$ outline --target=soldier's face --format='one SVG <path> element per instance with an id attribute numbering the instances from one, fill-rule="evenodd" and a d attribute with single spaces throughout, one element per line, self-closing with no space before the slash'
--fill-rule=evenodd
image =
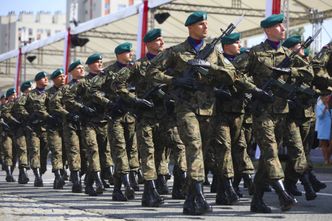
<path id="1" fill-rule="evenodd" d="M 203 21 L 198 22 L 189 26 L 188 25 L 189 33 L 190 37 L 200 40 L 205 38 L 206 36 L 207 38 L 208 30 L 208 24 L 207 20 L 203 20 Z"/>
<path id="2" fill-rule="evenodd" d="M 1 104 L 5 104 L 6 102 L 6 98 L 2 98 L 1 100 Z"/>
<path id="3" fill-rule="evenodd" d="M 224 52 L 227 54 L 232 55 L 236 55 L 240 54 L 241 43 L 240 41 L 236 41 L 235 43 L 227 45 L 224 45 Z"/>
<path id="4" fill-rule="evenodd" d="M 36 82 L 37 86 L 37 87 L 42 88 L 47 86 L 48 84 L 48 79 L 49 78 L 45 77 Z"/>
<path id="5" fill-rule="evenodd" d="M 15 92 L 14 94 L 13 94 L 8 97 L 7 98 L 8 101 L 11 102 L 15 100 L 17 96 Z"/>
<path id="6" fill-rule="evenodd" d="M 125 52 L 117 55 L 117 60 L 121 62 L 122 63 L 126 64 L 132 61 L 133 59 L 134 52 L 132 51 L 128 52 Z"/>
<path id="7" fill-rule="evenodd" d="M 157 38 L 151 42 L 148 42 L 147 45 L 148 51 L 154 53 L 159 52 L 164 50 L 164 42 L 163 37 L 159 37 Z"/>
<path id="8" fill-rule="evenodd" d="M 56 87 L 59 87 L 64 85 L 65 83 L 66 76 L 64 74 L 60 74 L 60 75 L 53 79 L 53 82 Z"/>
<path id="9" fill-rule="evenodd" d="M 269 40 L 275 41 L 279 41 L 284 40 L 286 36 L 284 24 L 283 26 L 282 22 L 271 27 L 265 29 L 265 31 L 267 35 Z"/>
<path id="10" fill-rule="evenodd" d="M 71 73 L 74 79 L 79 79 L 83 77 L 84 75 L 84 66 L 82 65 L 78 65 L 75 69 L 71 71 Z"/>
<path id="11" fill-rule="evenodd" d="M 102 71 L 103 67 L 103 61 L 101 60 L 99 60 L 93 63 L 88 65 L 90 71 L 94 73 L 98 73 L 98 72 Z"/>
<path id="12" fill-rule="evenodd" d="M 304 57 L 304 50 L 305 49 L 301 48 L 301 44 L 299 43 L 297 44 L 290 49 L 293 51 L 298 51 L 296 50 L 300 49 L 298 53 L 299 56 Z"/>

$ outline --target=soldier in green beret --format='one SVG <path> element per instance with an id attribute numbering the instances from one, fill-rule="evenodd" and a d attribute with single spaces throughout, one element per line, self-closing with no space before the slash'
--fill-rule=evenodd
<path id="1" fill-rule="evenodd" d="M 65 101 L 66 97 L 72 88 L 80 81 L 84 80 L 84 68 L 83 64 L 79 59 L 69 65 L 68 70 L 72 76 L 72 80 L 67 84 L 62 87 L 56 94 L 54 98 L 50 104 L 50 106 L 57 115 L 62 117 L 63 121 L 63 139 L 69 168 L 71 173 L 70 174 L 72 185 L 72 193 L 82 193 L 81 175 L 86 174 L 87 170 L 87 151 L 85 146 L 83 137 L 81 135 L 81 126 L 80 113 L 74 110 L 71 110 L 69 106 L 65 106 Z"/>
<path id="2" fill-rule="evenodd" d="M 314 131 L 314 125 L 315 117 L 313 103 L 317 100 L 309 97 L 298 95 L 290 107 L 290 111 L 289 118 L 296 122 L 296 125 L 298 125 L 300 130 L 305 155 L 308 166 L 307 170 L 305 171 L 305 175 L 307 175 L 308 180 L 302 180 L 302 184 L 304 185 L 306 200 L 313 200 L 317 196 L 315 192 L 317 192 L 321 189 L 325 189 L 326 185 L 318 180 L 313 173 L 313 165 L 310 156 L 311 145 L 309 142 L 310 137 Z M 298 156 L 291 152 L 288 155 L 290 159 L 286 161 L 285 174 L 285 187 L 288 192 L 295 196 L 301 196 L 302 192 L 298 190 L 296 185 L 299 177 L 294 166 L 292 162 L 297 161 Z M 308 65 L 308 63 L 305 59 L 305 55 L 304 50 L 301 46 L 302 41 L 300 36 L 292 36 L 287 38 L 283 44 L 283 46 L 295 52 L 298 51 L 298 55 L 303 58 L 303 63 L 298 65 Z M 310 88 L 312 81 L 307 81 L 301 84 Z M 309 102 L 310 98 L 313 102 Z"/>
<path id="3" fill-rule="evenodd" d="M 278 156 L 278 141 L 279 133 L 285 135 L 283 140 L 289 151 L 295 151 L 300 157 L 297 162 L 296 172 L 302 175 L 307 166 L 304 155 L 300 132 L 294 121 L 286 121 L 289 110 L 287 99 L 278 94 L 278 88 L 272 86 L 271 93 L 279 95 L 269 101 L 254 96 L 257 103 L 256 109 L 253 115 L 253 127 L 255 138 L 261 150 L 261 157 L 256 175 L 254 181 L 255 189 L 250 208 L 252 212 L 265 213 L 271 213 L 271 208 L 266 205 L 263 200 L 263 188 L 265 183 L 269 182 L 279 196 L 279 200 L 282 211 L 287 211 L 295 204 L 295 199 L 286 192 L 283 182 L 284 174 Z M 283 19 L 283 14 L 273 15 L 261 21 L 261 25 L 267 37 L 267 39 L 259 45 L 252 47 L 249 53 L 249 61 L 243 69 L 243 72 L 248 73 L 253 79 L 254 84 L 258 87 L 264 89 L 266 82 L 277 74 L 279 79 L 283 80 L 290 76 L 295 79 L 300 78 L 310 79 L 313 75 L 312 71 L 309 66 L 294 67 L 283 69 L 275 68 L 281 61 L 290 55 L 290 51 L 281 46 L 281 41 L 285 39 L 285 28 L 282 23 Z M 302 62 L 296 56 L 293 63 Z"/>
<path id="4" fill-rule="evenodd" d="M 16 162 L 17 153 L 16 149 L 14 145 L 14 134 L 16 129 L 19 125 L 19 123 L 11 114 L 11 110 L 15 101 L 17 97 L 15 88 L 11 88 L 7 90 L 5 95 L 7 100 L 7 103 L 1 107 L 1 117 L 5 123 L 6 122 L 9 126 L 9 129 L 5 132 L 3 138 L 2 137 L 4 159 L 3 163 L 3 167 L 6 172 L 6 181 L 9 182 L 15 182 L 15 180 L 12 174 L 14 170 Z"/>
<path id="5" fill-rule="evenodd" d="M 117 175 L 122 174 L 123 183 L 127 183 L 126 179 L 127 167 L 129 165 L 129 182 L 133 189 L 137 191 L 139 190 L 137 179 L 137 175 L 139 170 L 139 164 L 137 143 L 136 132 L 136 121 L 135 117 L 132 112 L 125 111 L 121 116 L 117 116 L 116 121 L 114 117 L 110 125 L 111 125 L 110 134 L 112 152 L 113 158 L 118 159 L 118 162 L 114 161 Z M 116 47 L 114 51 L 116 55 L 116 61 L 112 64 L 105 68 L 104 72 L 112 72 L 108 75 L 112 77 L 112 73 L 118 73 L 122 68 L 131 66 L 133 63 L 133 57 L 134 53 L 130 42 L 124 42 Z M 111 98 L 114 102 L 117 98 L 118 99 L 115 95 L 115 91 L 112 89 L 110 89 L 107 96 Z M 128 153 L 124 155 L 124 149 Z M 124 158 L 128 157 L 128 161 Z"/>
<path id="6" fill-rule="evenodd" d="M 205 199 L 202 189 L 202 184 L 204 180 L 204 168 L 201 131 L 206 131 L 206 121 L 211 118 L 214 106 L 214 85 L 223 82 L 225 86 L 233 85 L 235 70 L 231 63 L 226 63 L 222 54 L 216 49 L 206 60 L 194 59 L 197 55 L 206 45 L 204 40 L 208 34 L 208 29 L 207 14 L 204 12 L 193 12 L 187 19 L 185 23 L 189 32 L 189 37 L 182 43 L 172 47 L 166 50 L 153 59 L 147 71 L 147 78 L 152 80 L 156 83 L 162 83 L 167 84 L 170 88 L 170 93 L 175 100 L 175 109 L 180 136 L 186 148 L 185 152 L 187 161 L 188 175 L 189 184 L 186 199 L 184 203 L 183 210 L 184 214 L 198 215 L 213 211 L 212 208 Z M 192 76 L 183 76 L 186 69 L 192 66 L 206 67 L 207 73 L 194 72 Z M 199 86 L 199 90 L 193 87 L 193 82 L 197 82 Z"/>
<path id="7" fill-rule="evenodd" d="M 48 97 L 47 102 L 47 111 L 54 119 L 53 121 L 49 121 L 47 127 L 48 142 L 48 146 L 52 154 L 52 160 L 51 158 L 52 166 L 52 172 L 54 173 L 55 177 L 53 184 L 53 189 L 63 189 L 64 183 L 65 185 L 64 171 L 65 151 L 62 136 L 63 138 L 62 120 L 61 115 L 53 109 L 52 103 L 55 102 L 56 94 L 62 89 L 65 84 L 66 76 L 63 68 L 58 68 L 52 73 L 50 78 L 53 82 L 53 86 L 47 90 Z"/>
<path id="8" fill-rule="evenodd" d="M 95 196 L 103 193 L 106 183 L 102 180 L 101 173 L 102 170 L 110 169 L 112 162 L 110 150 L 107 137 L 108 130 L 105 109 L 101 108 L 97 101 L 92 98 L 91 93 L 91 89 L 96 83 L 100 76 L 104 76 L 103 67 L 103 58 L 101 54 L 97 53 L 88 56 L 86 63 L 88 66 L 89 72 L 84 79 L 80 79 L 78 83 L 75 84 L 68 93 L 64 96 L 66 109 L 70 112 L 79 113 L 82 124 L 82 136 L 84 140 L 84 145 L 87 149 L 87 156 L 89 164 L 88 172 L 86 175 L 86 180 L 85 193 L 91 196 Z M 92 188 L 94 183 L 96 184 L 96 189 Z"/>
<path id="9" fill-rule="evenodd" d="M 47 99 L 46 87 L 48 86 L 48 82 L 47 73 L 43 71 L 37 73 L 35 77 L 36 86 L 27 96 L 25 103 L 19 103 L 20 108 L 22 116 L 22 121 L 27 123 L 28 127 L 30 131 L 29 133 L 28 144 L 31 148 L 30 157 L 30 166 L 32 169 L 35 176 L 34 186 L 39 187 L 43 186 L 42 174 L 46 171 L 48 150 L 47 141 L 47 136 L 46 125 L 48 121 L 53 121 L 53 117 L 48 114 L 46 105 Z"/>
<path id="10" fill-rule="evenodd" d="M 27 168 L 29 168 L 28 153 L 28 144 L 27 146 L 30 131 L 27 128 L 24 121 L 23 122 L 24 116 L 24 111 L 26 111 L 21 108 L 26 102 L 27 96 L 31 90 L 32 84 L 30 81 L 27 81 L 22 83 L 20 87 L 21 95 L 15 102 L 12 108 L 11 113 L 14 118 L 18 120 L 21 124 L 16 130 L 16 132 L 14 135 L 15 143 L 17 147 L 18 152 L 19 168 L 19 174 L 18 183 L 21 184 L 25 184 L 29 182 L 29 180 L 27 172 Z"/>

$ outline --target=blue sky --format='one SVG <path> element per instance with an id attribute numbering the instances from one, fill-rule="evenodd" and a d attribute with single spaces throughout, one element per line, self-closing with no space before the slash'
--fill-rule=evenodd
<path id="1" fill-rule="evenodd" d="M 17 15 L 18 15 L 20 11 L 31 11 L 35 12 L 42 11 L 48 11 L 52 12 L 60 10 L 61 11 L 65 14 L 66 12 L 66 0 L 0 0 L 0 15 L 7 15 L 9 11 L 15 11 Z"/>

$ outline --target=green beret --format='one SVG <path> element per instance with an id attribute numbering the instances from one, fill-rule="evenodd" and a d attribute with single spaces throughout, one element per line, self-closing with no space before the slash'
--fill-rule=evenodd
<path id="1" fill-rule="evenodd" d="M 283 42 L 282 46 L 287 47 L 285 48 L 290 48 L 298 44 L 299 43 L 301 43 L 301 36 L 297 35 L 293 36 L 292 36 L 288 38 Z"/>
<path id="2" fill-rule="evenodd" d="M 232 44 L 238 41 L 239 41 L 240 37 L 240 33 L 232 33 L 228 35 L 223 37 L 221 40 L 221 43 L 224 45 Z"/>
<path id="3" fill-rule="evenodd" d="M 47 75 L 47 73 L 43 71 L 40 72 L 35 75 L 35 76 L 34 80 L 37 81 L 41 80 L 41 79 L 46 77 Z"/>
<path id="4" fill-rule="evenodd" d="M 282 14 L 274 14 L 270 16 L 261 21 L 260 25 L 262 29 L 263 28 L 268 28 L 280 23 L 282 23 L 284 19 L 284 15 Z"/>
<path id="5" fill-rule="evenodd" d="M 91 55 L 87 58 L 86 63 L 87 64 L 89 65 L 90 64 L 94 63 L 99 60 L 102 60 L 103 58 L 101 54 L 99 53 L 95 53 Z"/>
<path id="6" fill-rule="evenodd" d="M 59 75 L 64 74 L 64 69 L 63 68 L 59 68 L 57 69 L 52 73 L 50 79 L 51 77 L 51 81 L 52 80 L 58 77 Z"/>
<path id="7" fill-rule="evenodd" d="M 205 20 L 207 20 L 207 13 L 202 11 L 196 11 L 189 15 L 185 23 L 185 26 L 189 26 L 198 22 Z"/>
<path id="8" fill-rule="evenodd" d="M 78 65 L 82 65 L 84 64 L 80 61 L 82 60 L 77 60 L 75 61 L 69 65 L 68 70 L 68 72 L 70 72 L 75 69 Z"/>
<path id="9" fill-rule="evenodd" d="M 16 92 L 15 88 L 9 88 L 6 92 L 6 98 L 7 98 L 15 93 L 16 93 Z"/>
<path id="10" fill-rule="evenodd" d="M 161 29 L 157 28 L 155 29 L 153 29 L 147 32 L 146 35 L 145 35 L 143 40 L 145 43 L 150 42 L 156 39 L 161 36 Z"/>
<path id="11" fill-rule="evenodd" d="M 20 87 L 20 91 L 23 92 L 27 89 L 31 87 L 32 87 L 32 83 L 30 81 L 26 81 L 22 83 Z"/>
<path id="12" fill-rule="evenodd" d="M 125 42 L 121 44 L 116 47 L 114 51 L 116 55 L 117 54 L 121 54 L 125 52 L 130 52 L 132 48 L 132 43 L 128 42 Z"/>

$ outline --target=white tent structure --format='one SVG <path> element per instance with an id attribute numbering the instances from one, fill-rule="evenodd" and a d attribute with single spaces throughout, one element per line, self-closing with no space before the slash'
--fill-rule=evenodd
<path id="1" fill-rule="evenodd" d="M 244 14 L 245 18 L 235 30 L 241 33 L 244 40 L 249 37 L 258 34 L 262 32 L 259 26 L 260 21 L 265 17 L 266 7 L 265 0 L 194 0 L 147 0 L 148 13 L 144 13 L 144 3 L 132 6 L 103 17 L 97 18 L 89 21 L 45 39 L 34 42 L 21 48 L 0 55 L 0 89 L 5 89 L 13 86 L 15 82 L 21 82 L 24 80 L 31 80 L 37 72 L 43 70 L 50 73 L 58 67 L 65 67 L 72 61 L 79 58 L 84 62 L 87 56 L 95 52 L 101 52 L 104 56 L 104 61 L 112 61 L 115 57 L 113 52 L 116 45 L 125 41 L 133 42 L 134 48 L 140 49 L 141 44 L 137 44 L 141 37 L 143 15 L 147 15 L 147 24 L 146 29 L 150 29 L 154 27 L 162 29 L 163 35 L 167 46 L 171 46 L 184 40 L 187 36 L 187 30 L 184 26 L 184 22 L 189 14 L 193 11 L 202 10 L 208 12 L 209 30 L 210 38 L 215 37 L 221 34 L 220 29 L 225 29 L 231 21 L 235 21 L 237 17 Z M 312 9 L 316 9 L 320 14 L 319 19 L 324 20 L 332 17 L 332 4 L 325 0 L 280 0 L 286 5 L 284 12 L 288 14 L 289 22 L 289 27 L 293 27 L 313 22 L 317 22 L 312 15 Z M 82 39 L 90 40 L 82 47 L 66 47 L 69 43 L 73 46 L 76 37 L 76 44 L 82 43 Z"/>

